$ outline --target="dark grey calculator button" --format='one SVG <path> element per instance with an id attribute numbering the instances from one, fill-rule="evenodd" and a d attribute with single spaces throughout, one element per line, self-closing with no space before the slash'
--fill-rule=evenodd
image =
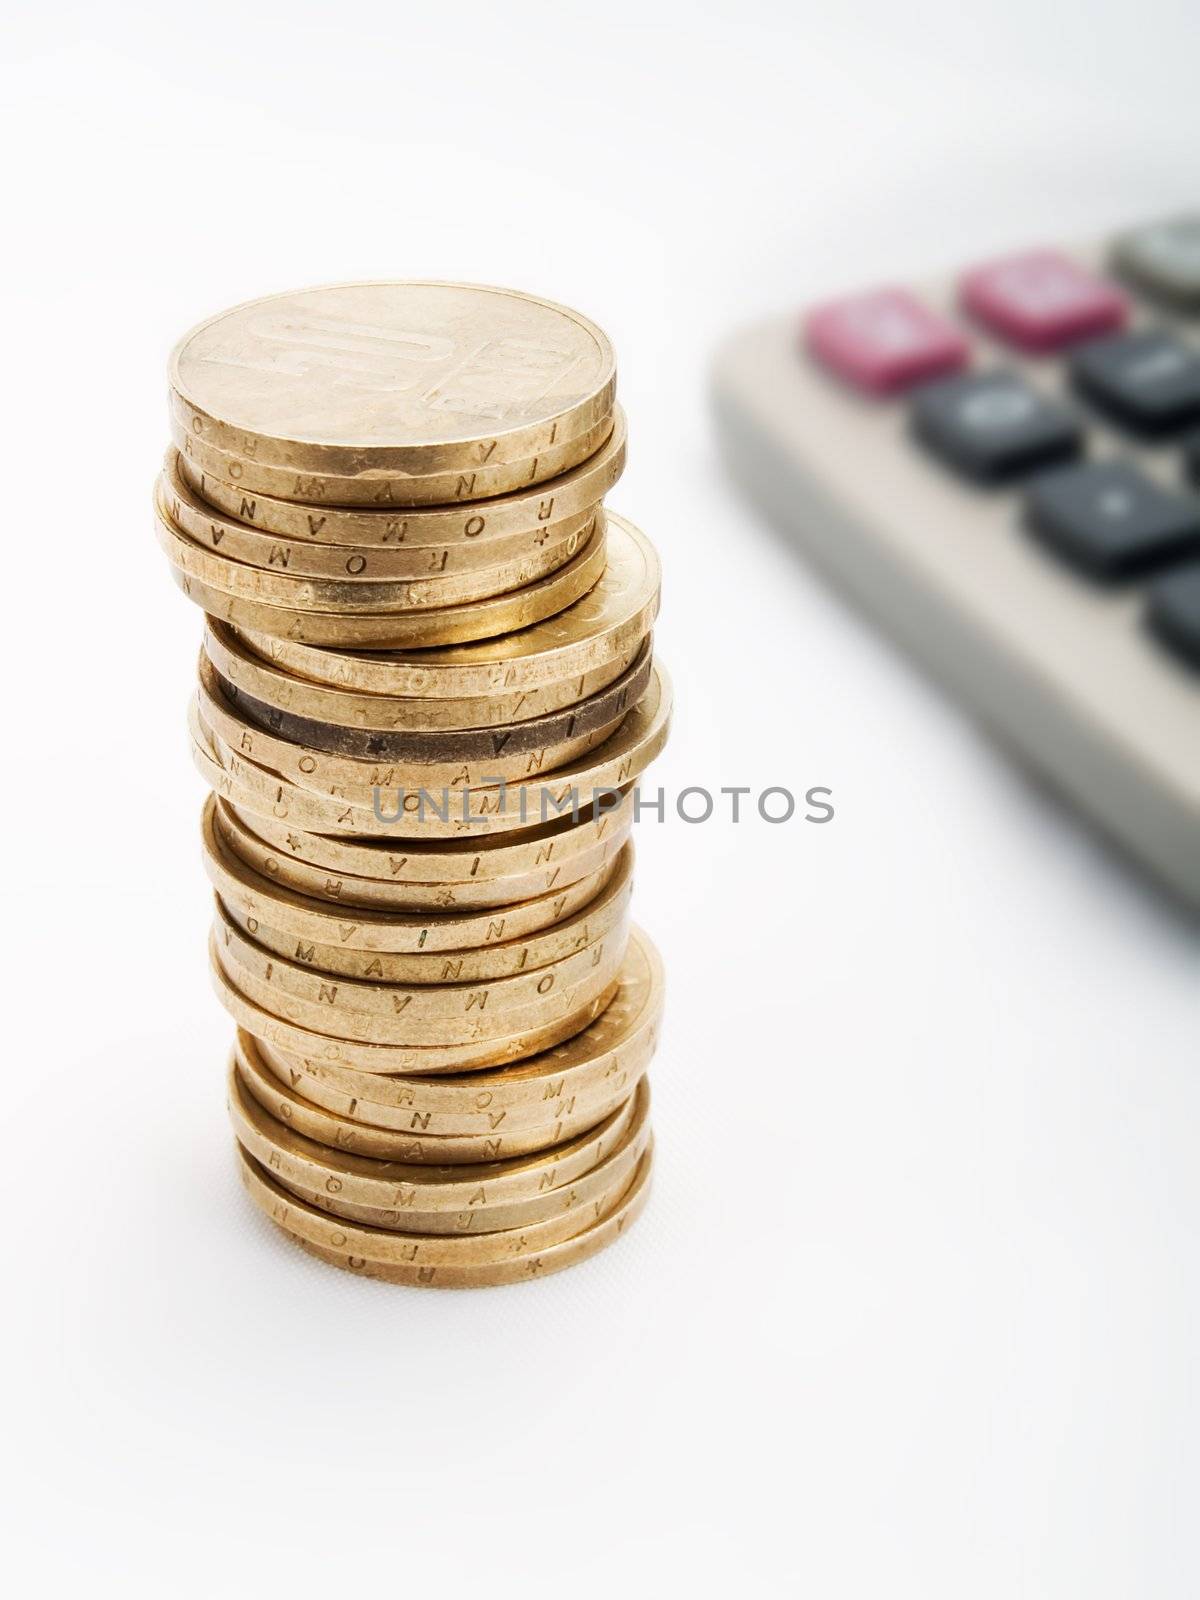
<path id="1" fill-rule="evenodd" d="M 1200 561 L 1163 576 L 1151 589 L 1148 619 L 1154 633 L 1195 665 L 1200 667 Z"/>
<path id="2" fill-rule="evenodd" d="M 1121 273 L 1154 295 L 1180 307 L 1200 310 L 1200 213 L 1170 219 L 1133 230 L 1119 239 L 1114 250 L 1115 264 Z"/>
<path id="3" fill-rule="evenodd" d="M 1066 409 L 1040 393 L 1017 374 L 1002 370 L 968 375 L 926 384 L 913 396 L 912 421 L 915 432 L 927 446 L 958 471 L 977 481 L 998 482 L 1035 467 L 1078 454 L 1083 439 L 1079 424 Z"/>
<path id="4" fill-rule="evenodd" d="M 1135 576 L 1200 550 L 1200 502 L 1163 489 L 1129 463 L 1113 461 L 1080 464 L 1046 473 L 1031 485 L 1026 506 L 1028 522 L 1035 533 L 1061 557 L 1094 577 L 1113 580 Z"/>
<path id="5" fill-rule="evenodd" d="M 1155 329 L 1098 339 L 1079 349 L 1071 361 L 1071 374 L 1077 389 L 1119 421 L 1145 434 L 1162 434 L 1200 420 L 1200 351 L 1168 331 Z"/>

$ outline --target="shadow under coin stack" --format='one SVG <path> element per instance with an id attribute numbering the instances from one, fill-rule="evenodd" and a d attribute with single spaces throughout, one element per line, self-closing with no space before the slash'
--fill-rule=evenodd
<path id="1" fill-rule="evenodd" d="M 631 923 L 633 785 L 667 740 L 671 688 L 650 647 L 659 594 L 658 558 L 643 535 L 600 503 L 622 470 L 626 442 L 611 347 L 601 331 L 572 311 L 513 292 L 448 284 L 380 283 L 300 291 L 237 307 L 182 339 L 170 362 L 171 448 L 156 490 L 157 534 L 180 588 L 208 614 L 190 725 L 196 762 L 213 790 L 203 813 L 204 858 L 217 895 L 210 954 L 218 993 L 238 1026 L 228 1097 L 245 1186 L 262 1210 L 308 1252 L 366 1276 L 445 1288 L 525 1280 L 575 1263 L 615 1239 L 642 1208 L 652 1159 L 647 1074 L 663 1004 L 663 972 L 651 941 Z"/>

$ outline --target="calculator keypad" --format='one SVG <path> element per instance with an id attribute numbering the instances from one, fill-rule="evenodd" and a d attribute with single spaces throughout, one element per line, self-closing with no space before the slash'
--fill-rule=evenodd
<path id="1" fill-rule="evenodd" d="M 1154 635 L 1200 669 L 1200 219 L 1200 213 L 1129 231 L 1116 242 L 1108 259 L 1123 279 L 1176 310 L 1195 312 L 1198 322 L 1142 318 L 1130 329 L 1131 299 L 1118 285 L 1058 251 L 1034 250 L 975 267 L 959 277 L 958 302 L 978 337 L 904 288 L 890 287 L 829 303 L 811 314 L 804 325 L 807 349 L 828 370 L 866 395 L 906 396 L 911 431 L 951 472 L 975 484 L 996 485 L 1017 480 L 1026 487 L 1023 506 L 1014 508 L 1014 520 L 1084 578 L 1109 584 L 1156 576 L 1146 613 Z M 1166 482 L 1154 461 L 1111 457 L 1115 425 L 1127 447 L 1173 445 L 1178 487 Z M 1011 347 L 1013 367 L 986 365 L 989 340 Z M 1061 376 L 1050 363 L 1023 363 L 1057 353 L 1064 357 Z M 984 359 L 971 367 L 973 345 Z"/>
<path id="2" fill-rule="evenodd" d="M 993 370 L 930 383 L 917 391 L 912 408 L 913 425 L 918 436 L 949 465 L 967 477 L 980 482 L 998 482 L 1047 463 L 1076 455 L 1083 441 L 1079 424 L 1063 406 L 1048 398 L 1013 371 Z"/>
<path id="3" fill-rule="evenodd" d="M 1164 489 L 1130 463 L 1122 461 L 1083 462 L 1049 472 L 1032 482 L 1026 505 L 1029 526 L 1058 555 L 1093 578 L 1112 581 L 1138 576 L 1194 551 L 1200 555 L 1200 502 Z"/>
<path id="4" fill-rule="evenodd" d="M 965 274 L 960 284 L 960 296 L 964 309 L 997 337 L 1027 352 L 1049 352 L 1082 339 L 1113 331 L 1123 325 L 1127 314 L 1127 300 L 1115 286 L 1088 272 L 1066 257 L 1051 251 L 1035 251 L 978 267 Z"/>
<path id="5" fill-rule="evenodd" d="M 1078 390 L 1117 421 L 1138 432 L 1149 435 L 1166 433 L 1200 420 L 1200 351 L 1165 329 L 1147 329 L 1089 342 L 1078 350 L 1071 361 L 1071 377 Z"/>

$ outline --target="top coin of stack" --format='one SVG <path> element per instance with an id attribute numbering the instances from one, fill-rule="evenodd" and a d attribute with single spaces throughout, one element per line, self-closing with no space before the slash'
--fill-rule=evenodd
<path id="1" fill-rule="evenodd" d="M 615 404 L 615 361 L 604 333 L 575 312 L 516 292 L 451 284 L 410 282 L 334 286 L 259 300 L 209 319 L 180 341 L 170 364 L 170 422 L 173 441 L 156 493 L 158 536 L 180 584 L 207 612 L 237 626 L 314 645 L 421 647 L 495 637 L 555 615 L 594 586 L 605 564 L 603 496 L 621 474 L 625 450 L 624 419 Z"/>

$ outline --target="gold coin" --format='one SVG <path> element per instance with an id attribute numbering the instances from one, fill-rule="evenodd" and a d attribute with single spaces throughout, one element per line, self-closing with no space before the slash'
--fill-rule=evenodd
<path id="1" fill-rule="evenodd" d="M 208 786 L 241 811 L 288 824 L 310 834 L 339 835 L 370 843 L 371 831 L 379 842 L 390 842 L 394 848 L 457 842 L 474 847 L 505 836 L 486 827 L 485 803 L 487 795 L 499 795 L 499 790 L 454 790 L 444 782 L 430 791 L 426 778 L 410 791 L 419 800 L 415 826 L 400 830 L 380 811 L 373 824 L 349 799 L 315 793 L 239 755 L 202 723 L 195 698 L 186 715 L 192 740 L 192 760 Z M 570 793 L 564 803 L 551 802 L 550 793 L 529 786 L 513 792 L 515 826 L 521 827 L 525 839 L 556 819 L 574 827 Z M 614 786 L 599 795 L 579 795 L 578 819 L 588 818 L 596 806 L 610 803 L 628 786 Z M 394 793 L 378 795 L 395 817 Z M 471 803 L 476 803 L 481 819 L 470 820 Z"/>
<path id="2" fill-rule="evenodd" d="M 301 862 L 328 872 L 400 885 L 410 883 L 426 886 L 441 883 L 454 886 L 491 880 L 503 881 L 536 872 L 554 872 L 602 847 L 615 854 L 628 836 L 633 822 L 633 790 L 615 793 L 611 807 L 588 809 L 576 825 L 568 817 L 519 834 L 411 842 L 397 846 L 382 840 L 355 841 L 291 829 L 285 822 L 221 804 L 217 822 L 238 826 L 238 853 L 269 879 L 278 875 L 265 861 L 249 858 L 241 848 L 243 834 L 250 831 L 277 859 Z M 549 891 L 558 880 L 544 885 Z"/>
<path id="3" fill-rule="evenodd" d="M 545 524 L 514 539 L 454 547 L 372 548 L 318 544 L 311 541 L 284 541 L 220 516 L 194 493 L 169 461 L 156 485 L 155 502 L 163 518 L 196 545 L 252 569 L 313 582 L 313 607 L 320 609 L 436 607 L 499 593 L 529 582 L 563 564 L 590 535 L 598 502 L 567 519 Z M 283 604 L 297 589 L 284 590 Z"/>
<path id="4" fill-rule="evenodd" d="M 494 909 L 486 923 L 487 933 L 500 941 L 467 948 L 420 952 L 386 951 L 349 944 L 335 946 L 294 930 L 277 929 L 257 916 L 245 914 L 232 897 L 218 897 L 232 919 L 268 951 L 328 976 L 397 983 L 483 982 L 552 964 L 617 924 L 631 896 L 631 882 L 619 860 L 542 902 L 519 902 Z M 347 907 L 338 920 L 338 932 L 352 929 L 376 943 L 388 936 L 373 925 L 367 929 L 346 919 L 379 916 L 376 911 Z M 534 909 L 542 920 L 532 931 L 516 935 L 515 930 L 531 918 Z M 449 913 L 438 913 L 425 920 L 440 923 Z M 292 920 L 290 906 L 285 906 L 279 920 Z M 408 913 L 385 913 L 391 921 Z M 505 931 L 514 936 L 506 940 L 500 937 Z"/>
<path id="5" fill-rule="evenodd" d="M 624 785 L 605 786 L 603 793 L 552 791 L 547 785 L 495 786 L 473 790 L 453 788 L 441 772 L 389 790 L 338 794 L 341 785 L 332 785 L 329 795 L 312 791 L 238 753 L 201 719 L 198 696 L 188 709 L 194 763 L 215 792 L 244 811 L 270 816 L 307 832 L 409 843 L 466 840 L 481 842 L 507 828 L 530 832 L 552 820 L 584 818 L 597 804 L 606 804 Z M 607 748 L 609 740 L 595 748 Z"/>
<path id="6" fill-rule="evenodd" d="M 585 596 L 557 614 L 496 639 L 412 653 L 345 652 L 280 637 L 249 623 L 236 629 L 260 657 L 304 679 L 346 692 L 444 699 L 522 692 L 592 672 L 627 651 L 650 631 L 658 609 L 661 570 L 654 548 L 639 529 L 605 508 L 607 562 L 601 578 Z"/>
<path id="7" fill-rule="evenodd" d="M 256 872 L 303 895 L 344 906 L 405 911 L 450 910 L 469 907 L 498 908 L 563 888 L 600 871 L 614 856 L 628 835 L 628 826 L 586 851 L 574 852 L 555 865 L 508 877 L 487 876 L 462 882 L 450 880 L 423 882 L 399 876 L 393 881 L 352 876 L 340 870 L 312 865 L 288 853 L 282 854 L 264 842 L 222 801 L 217 813 L 217 826 L 227 846 Z M 405 863 L 410 869 L 418 863 Z"/>
<path id="8" fill-rule="evenodd" d="M 263 463 L 216 448 L 191 430 L 198 419 L 197 414 L 182 415 L 177 409 L 169 415 L 169 429 L 174 445 L 196 471 L 256 494 L 262 494 L 313 507 L 324 506 L 406 509 L 412 507 L 466 504 L 536 487 L 569 471 L 600 451 L 612 434 L 616 419 L 611 411 L 577 438 L 562 440 L 530 458 L 506 464 L 490 461 L 465 470 L 410 477 L 391 475 L 377 477 L 300 474 L 291 469 Z"/>
<path id="9" fill-rule="evenodd" d="M 433 733 L 425 732 L 367 730 L 296 715 L 255 696 L 236 680 L 230 680 L 212 663 L 222 697 L 248 722 L 276 737 L 317 750 L 370 762 L 395 762 L 423 769 L 430 764 L 477 760 L 540 751 L 605 727 L 613 732 L 623 714 L 645 691 L 652 665 L 652 646 L 649 638 L 628 670 L 599 693 L 553 715 L 512 723 L 502 728 L 483 728 Z"/>
<path id="10" fill-rule="evenodd" d="M 266 1179 L 300 1200 L 303 1210 L 312 1221 L 320 1217 L 327 1227 L 371 1235 L 370 1253 L 377 1259 L 459 1262 L 486 1261 L 492 1245 L 502 1245 L 500 1235 L 514 1236 L 516 1230 L 548 1230 L 541 1238 L 569 1238 L 595 1219 L 594 1204 L 605 1208 L 626 1188 L 651 1141 L 648 1105 L 591 1171 L 556 1189 L 467 1210 L 467 1226 L 455 1226 L 459 1214 L 445 1210 L 408 1212 L 402 1197 L 417 1194 L 413 1187 L 391 1188 L 401 1205 L 370 1207 L 376 1217 L 391 1210 L 399 1221 L 354 1221 L 345 1211 L 367 1204 L 305 1181 L 309 1164 L 296 1154 L 310 1143 L 288 1138 L 288 1131 L 269 1118 L 247 1093 L 240 1104 L 230 1096 L 230 1111 L 238 1144 Z M 315 1229 L 306 1236 L 333 1244 Z"/>
<path id="11" fill-rule="evenodd" d="M 609 686 L 633 665 L 644 645 L 640 638 L 623 652 L 589 673 L 525 690 L 452 699 L 356 693 L 316 684 L 270 665 L 252 650 L 246 640 L 225 624 L 208 617 L 204 649 L 224 677 L 265 702 L 289 712 L 342 726 L 381 731 L 456 731 L 495 727 L 545 716 L 581 702 Z"/>
<path id="12" fill-rule="evenodd" d="M 394 1208 L 380 1208 L 332 1197 L 273 1171 L 272 1175 L 281 1188 L 312 1208 L 348 1222 L 418 1237 L 486 1235 L 515 1230 L 567 1214 L 572 1208 L 587 1209 L 597 1197 L 611 1193 L 611 1174 L 597 1171 L 566 1187 L 566 1193 L 548 1192 L 544 1195 L 491 1208 L 479 1208 L 458 1213 L 426 1212 L 407 1214 Z"/>
<path id="13" fill-rule="evenodd" d="M 235 997 L 314 1037 L 313 1053 L 350 1063 L 367 1072 L 457 1072 L 514 1060 L 561 1040 L 595 1018 L 590 1008 L 599 997 L 611 998 L 628 932 L 623 926 L 612 940 L 599 943 L 591 953 L 595 962 L 568 987 L 555 988 L 541 1001 L 490 1013 L 486 1008 L 486 987 L 475 992 L 474 1009 L 467 1012 L 409 1016 L 407 1011 L 389 1015 L 385 1009 L 358 1009 L 367 1002 L 363 991 L 351 995 L 344 981 L 330 980 L 320 987 L 325 1002 L 300 997 L 284 986 L 285 968 L 278 958 L 256 954 L 251 943 L 236 939 L 227 925 L 214 927 L 209 949 L 219 969 L 216 975 L 218 992 L 235 991 Z M 237 1020 L 244 1023 L 244 1013 L 236 1011 Z"/>
<path id="14" fill-rule="evenodd" d="M 529 1027 L 502 1038 L 486 1038 L 469 1044 L 404 1046 L 395 1043 L 372 1045 L 364 1041 L 339 1039 L 285 1019 L 247 995 L 229 977 L 221 965 L 215 941 L 210 939 L 210 973 L 217 996 L 237 1024 L 268 1044 L 308 1058 L 347 1063 L 366 1073 L 396 1074 L 458 1073 L 519 1060 L 551 1047 L 585 1028 L 604 1009 L 616 987 L 602 993 L 582 1007 L 543 1025 Z"/>
<path id="15" fill-rule="evenodd" d="M 334 805 L 295 786 L 277 775 L 240 758 L 226 748 L 219 760 L 213 737 L 201 722 L 194 698 L 188 709 L 188 723 L 194 765 L 215 793 L 242 811 L 269 816 L 310 833 L 323 833 L 339 830 L 351 836 L 362 834 L 364 826 L 361 815 L 347 806 Z M 484 830 L 470 830 L 477 835 Z"/>
<path id="16" fill-rule="evenodd" d="M 497 909 L 572 886 L 582 878 L 592 878 L 609 863 L 624 840 L 597 846 L 590 852 L 574 856 L 561 866 L 509 878 L 490 877 L 477 881 L 424 883 L 400 880 L 395 883 L 337 874 L 273 852 L 246 829 L 238 830 L 232 822 L 219 824 L 226 843 L 251 869 L 299 894 L 345 908 L 422 913 L 471 909 Z"/>
<path id="17" fill-rule="evenodd" d="M 443 613 L 467 603 L 480 602 L 530 585 L 558 570 L 589 542 L 597 526 L 595 518 L 584 520 L 579 529 L 570 528 L 559 543 L 547 543 L 519 561 L 452 575 L 429 578 L 369 581 L 352 577 L 340 580 L 298 575 L 278 565 L 258 566 L 236 558 L 224 540 L 210 548 L 189 536 L 173 519 L 160 481 L 154 497 L 158 541 L 176 568 L 225 593 L 282 608 L 365 619 L 414 611 Z"/>
<path id="18" fill-rule="evenodd" d="M 222 797 L 233 800 L 232 785 L 238 786 L 237 803 L 251 810 L 266 812 L 312 832 L 394 838 L 449 838 L 477 829 L 478 835 L 535 827 L 555 817 L 580 815 L 608 795 L 634 782 L 664 747 L 670 728 L 671 686 L 662 664 L 656 657 L 646 693 L 611 736 L 592 751 L 535 780 L 453 791 L 405 785 L 346 793 L 346 785 L 332 785 L 337 792 L 323 796 L 257 764 L 233 749 L 218 733 L 193 721 L 194 755 L 198 766 Z"/>
<path id="19" fill-rule="evenodd" d="M 253 1037 L 240 1029 L 234 1053 L 241 1078 L 259 1102 L 279 1120 L 317 1142 L 339 1150 L 402 1163 L 420 1170 L 493 1163 L 525 1155 L 551 1153 L 581 1139 L 585 1143 L 630 1103 L 632 1091 L 641 1079 L 622 1072 L 618 1089 L 571 1097 L 572 1111 L 549 1122 L 537 1121 L 519 1128 L 506 1121 L 502 1131 L 471 1135 L 441 1135 L 376 1126 L 368 1121 L 336 1115 L 304 1097 L 288 1083 L 289 1074 L 280 1057 L 272 1068 L 267 1066 Z"/>
<path id="20" fill-rule="evenodd" d="M 510 1031 L 540 1008 L 549 1017 L 553 1008 L 601 976 L 604 988 L 623 964 L 629 929 L 627 916 L 587 944 L 538 969 L 476 984 L 466 982 L 407 985 L 321 974 L 267 950 L 243 932 L 217 904 L 213 930 L 226 967 L 237 984 L 251 994 L 250 979 L 281 992 L 269 1008 L 282 1011 L 292 998 L 314 1007 L 322 1033 L 371 1028 L 377 1022 L 391 1027 L 399 1043 L 424 1042 L 418 1030 L 426 1023 L 436 1029 L 451 1021 L 470 1030 L 478 1020 L 501 1032 Z M 370 1032 L 365 1036 L 382 1043 L 387 1034 Z"/>
<path id="21" fill-rule="evenodd" d="M 627 712 L 623 704 L 601 725 L 572 737 L 559 738 L 537 749 L 508 752 L 499 737 L 493 742 L 502 748 L 472 758 L 423 762 L 368 759 L 336 754 L 275 735 L 246 718 L 241 708 L 223 693 L 211 661 L 202 653 L 199 659 L 197 701 L 201 722 L 233 752 L 321 797 L 340 794 L 350 803 L 373 809 L 373 791 L 411 787 L 415 796 L 422 790 L 436 798 L 437 790 L 446 790 L 448 807 L 464 790 L 491 786 L 502 780 L 520 780 L 539 772 L 549 773 L 596 750 L 618 729 Z"/>
<path id="22" fill-rule="evenodd" d="M 653 1140 L 627 1188 L 608 1210 L 593 1216 L 582 1230 L 556 1244 L 548 1243 L 549 1232 L 538 1233 L 533 1229 L 518 1231 L 515 1240 L 504 1234 L 490 1237 L 505 1253 L 470 1265 L 448 1265 L 425 1258 L 397 1260 L 358 1254 L 357 1250 L 375 1248 L 366 1230 L 327 1222 L 328 1232 L 318 1236 L 338 1243 L 315 1243 L 313 1218 L 321 1215 L 310 1207 L 303 1219 L 296 1216 L 301 1204 L 274 1183 L 252 1159 L 241 1156 L 243 1180 L 252 1198 L 266 1216 L 308 1253 L 358 1275 L 416 1287 L 467 1288 L 518 1282 L 539 1278 L 581 1262 L 617 1240 L 640 1215 L 648 1198 L 653 1159 Z"/>
<path id="23" fill-rule="evenodd" d="M 549 962 L 568 952 L 587 919 L 617 918 L 631 895 L 633 848 L 627 841 L 613 861 L 588 878 L 535 899 L 493 910 L 416 914 L 336 907 L 304 896 L 256 873 L 226 847 L 216 828 L 211 798 L 202 815 L 203 863 L 214 889 L 240 926 L 262 943 L 266 932 L 299 944 L 294 959 L 307 959 L 300 950 L 353 960 L 354 970 L 347 975 L 391 981 L 475 981 L 485 973 L 497 977 Z"/>
<path id="24" fill-rule="evenodd" d="M 394 1215 L 376 1224 L 407 1232 L 440 1231 L 426 1220 L 441 1214 L 456 1230 L 471 1231 L 474 1215 L 489 1215 L 488 1228 L 520 1225 L 520 1220 L 496 1221 L 505 1206 L 558 1194 L 561 1203 L 570 1188 L 624 1148 L 633 1147 L 639 1156 L 649 1133 L 650 1091 L 645 1079 L 600 1127 L 545 1153 L 504 1161 L 437 1168 L 375 1158 L 326 1146 L 272 1115 L 234 1065 L 228 1075 L 229 1110 L 237 1140 L 269 1170 L 274 1179 L 290 1188 L 297 1185 L 315 1197 L 314 1203 L 354 1204 Z"/>
<path id="25" fill-rule="evenodd" d="M 425 784 L 366 795 L 324 795 L 302 788 L 280 774 L 242 757 L 201 721 L 198 702 L 194 699 L 188 714 L 194 763 L 216 793 L 242 810 L 269 816 L 309 832 L 406 843 L 462 840 L 481 841 L 507 827 L 527 832 L 554 818 L 581 818 L 625 787 L 614 785 L 600 793 L 553 792 L 547 785 L 454 791 L 450 786 L 427 788 Z M 414 819 L 410 823 L 396 797 L 401 794 Z"/>
<path id="26" fill-rule="evenodd" d="M 203 472 L 172 447 L 168 455 L 168 476 L 182 478 L 201 500 L 241 526 L 248 526 L 296 545 L 347 546 L 376 552 L 398 562 L 404 557 L 413 562 L 412 576 L 425 576 L 430 556 L 445 553 L 447 571 L 463 566 L 492 565 L 498 558 L 492 551 L 517 554 L 546 528 L 590 513 L 618 481 L 626 459 L 626 422 L 620 407 L 615 407 L 611 434 L 594 454 L 574 468 L 531 489 L 476 502 L 398 510 L 342 508 L 328 505 L 310 506 L 251 492 Z M 187 529 L 204 544 L 204 530 Z"/>
<path id="27" fill-rule="evenodd" d="M 665 997 L 661 959 L 643 930 L 633 928 L 615 996 L 586 1030 L 527 1061 L 483 1072 L 423 1079 L 369 1074 L 261 1040 L 254 1045 L 268 1071 L 288 1089 L 335 1116 L 418 1136 L 497 1136 L 575 1117 L 587 1105 L 629 1092 L 646 1069 L 656 1048 Z"/>
<path id="28" fill-rule="evenodd" d="M 616 363 L 610 342 L 594 324 L 568 308 L 507 289 L 453 283 L 402 281 L 339 284 L 278 294 L 231 308 L 199 325 L 180 340 L 169 361 L 172 405 L 194 433 L 240 456 L 300 473 L 347 475 L 377 482 L 524 460 L 583 433 L 612 409 Z"/>
<path id="29" fill-rule="evenodd" d="M 357 1277 L 413 1288 L 435 1287 L 441 1291 L 470 1290 L 533 1281 L 579 1265 L 618 1241 L 638 1220 L 649 1197 L 652 1171 L 652 1150 L 619 1205 L 602 1221 L 561 1244 L 541 1249 L 535 1256 L 491 1266 L 446 1269 L 381 1263 L 327 1249 L 290 1234 L 286 1228 L 279 1228 L 303 1253 Z"/>
<path id="30" fill-rule="evenodd" d="M 359 1109 L 353 1118 L 340 1119 L 352 1127 L 378 1128 L 381 1121 L 396 1141 L 432 1140 L 437 1150 L 450 1148 L 455 1141 L 471 1141 L 473 1148 L 486 1150 L 490 1158 L 499 1158 L 502 1148 L 523 1148 L 528 1140 L 536 1150 L 560 1143 L 574 1130 L 594 1128 L 633 1089 L 648 1070 L 645 1065 L 615 1069 L 612 1084 L 591 1087 L 559 1098 L 545 1106 L 530 1105 L 487 1113 L 443 1113 L 388 1107 L 351 1094 L 345 1084 L 353 1076 L 369 1082 L 373 1075 L 334 1066 L 322 1066 L 305 1060 L 299 1067 L 286 1064 L 299 1059 L 260 1040 L 255 1041 L 261 1057 L 280 1086 L 328 1111 L 321 1096 L 331 1098 L 341 1091 L 347 1104 L 355 1103 Z M 409 1144 L 400 1146 L 405 1160 L 436 1159 Z M 490 1074 L 486 1070 L 469 1075 L 484 1082 Z M 437 1077 L 421 1080 L 409 1077 L 405 1082 L 437 1082 Z M 554 1123 L 546 1123 L 547 1113 L 556 1117 Z"/>
<path id="31" fill-rule="evenodd" d="M 336 1096 L 358 1108 L 354 1116 L 342 1119 L 352 1127 L 388 1128 L 395 1139 L 433 1140 L 437 1148 L 448 1148 L 446 1141 L 471 1139 L 497 1157 L 503 1149 L 532 1137 L 539 1149 L 563 1141 L 573 1128 L 594 1126 L 647 1072 L 647 1062 L 627 1059 L 610 1063 L 611 1081 L 599 1081 L 559 1095 L 545 1105 L 533 1104 L 475 1112 L 438 1112 L 407 1106 L 387 1106 L 351 1093 L 347 1079 L 369 1080 L 372 1075 L 333 1065 L 301 1061 L 299 1066 L 290 1065 L 296 1058 L 260 1040 L 256 1044 L 272 1076 L 288 1091 L 327 1112 Z M 434 1159 L 415 1147 L 400 1145 L 406 1160 Z M 490 1074 L 483 1072 L 470 1075 L 486 1086 Z M 545 1090 L 557 1089 L 560 1079 L 545 1079 Z M 402 1084 L 415 1085 L 419 1080 L 409 1077 Z M 557 1119 L 548 1126 L 547 1114 Z M 437 1077 L 420 1081 L 437 1083 Z"/>
<path id="32" fill-rule="evenodd" d="M 367 645 L 422 648 L 464 641 L 473 642 L 527 627 L 573 604 L 598 582 L 604 571 L 606 543 L 601 512 L 597 517 L 597 527 L 585 545 L 554 571 L 506 594 L 429 609 L 371 614 L 303 610 L 246 597 L 282 581 L 209 552 L 182 536 L 156 511 L 156 532 L 176 582 L 186 596 L 212 616 L 241 627 L 313 644 Z M 305 590 L 312 590 L 316 580 L 297 580 Z"/>
<path id="33" fill-rule="evenodd" d="M 648 1123 L 635 1133 L 628 1134 L 619 1152 L 573 1182 L 530 1197 L 475 1206 L 459 1211 L 410 1211 L 402 1204 L 377 1206 L 343 1197 L 322 1188 L 314 1188 L 301 1176 L 293 1175 L 292 1164 L 285 1160 L 273 1167 L 262 1153 L 272 1147 L 239 1137 L 239 1142 L 267 1167 L 277 1184 L 315 1209 L 350 1222 L 417 1237 L 493 1234 L 522 1228 L 554 1218 L 586 1212 L 595 1202 L 611 1194 L 620 1175 L 630 1176 L 651 1138 Z"/>

